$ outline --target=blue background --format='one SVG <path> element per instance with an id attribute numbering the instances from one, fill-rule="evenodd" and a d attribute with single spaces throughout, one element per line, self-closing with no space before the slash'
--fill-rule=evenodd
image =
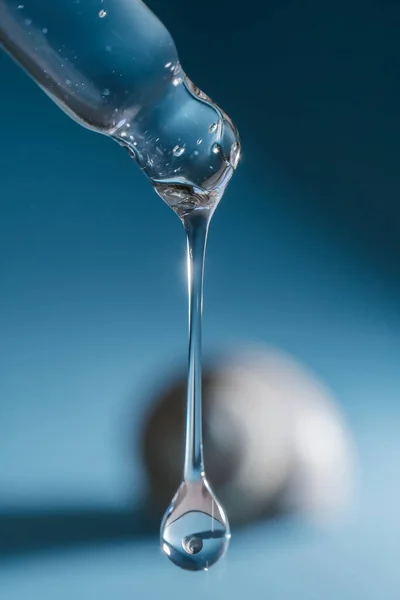
<path id="1" fill-rule="evenodd" d="M 0 57 L 0 428 L 0 597 L 5 600 L 162 597 L 167 598 L 271 598 L 392 600 L 399 597 L 400 495 L 398 460 L 400 453 L 399 191 L 400 7 L 396 1 L 332 3 L 283 1 L 240 3 L 224 0 L 193 3 L 148 2 L 173 33 L 187 74 L 231 115 L 241 131 L 244 150 L 242 164 L 216 214 L 211 227 L 206 275 L 205 352 L 251 341 L 271 343 L 297 357 L 334 390 L 354 434 L 359 462 L 357 495 L 348 520 L 324 530 L 293 520 L 258 525 L 235 534 L 228 559 L 209 573 L 197 576 L 177 571 L 158 553 L 155 527 L 130 511 L 144 495 L 144 475 L 137 450 L 141 423 L 155 385 L 185 360 L 186 322 L 183 232 L 175 215 L 158 199 L 141 173 L 117 145 L 74 124 L 2 53 Z"/>

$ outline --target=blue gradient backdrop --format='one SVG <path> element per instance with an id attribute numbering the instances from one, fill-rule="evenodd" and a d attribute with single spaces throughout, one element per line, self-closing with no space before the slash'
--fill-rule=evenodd
<path id="1" fill-rule="evenodd" d="M 153 0 L 149 4 L 171 29 L 188 75 L 225 108 L 240 127 L 244 149 L 242 164 L 215 216 L 210 235 L 206 274 L 205 349 L 224 349 L 234 343 L 260 341 L 277 346 L 297 356 L 335 392 L 353 431 L 359 460 L 358 490 L 350 519 L 327 532 L 292 521 L 262 525 L 236 534 L 226 563 L 202 577 L 177 571 L 158 555 L 156 538 L 135 525 L 131 535 L 124 535 L 130 507 L 141 500 L 145 485 L 136 446 L 150 390 L 176 365 L 185 360 L 186 322 L 183 232 L 174 214 L 158 199 L 136 166 L 117 145 L 74 124 L 2 53 L 0 59 L 0 598 L 6 600 L 149 598 L 266 598 L 284 600 L 396 600 L 400 594 L 400 485 L 398 463 L 400 452 L 399 192 L 400 5 L 394 1 L 321 3 L 272 0 L 268 3 L 215 0 L 194 3 Z M 69 532 L 71 515 L 76 526 L 93 528 L 83 536 Z M 75 541 L 64 546 L 55 529 Z"/>

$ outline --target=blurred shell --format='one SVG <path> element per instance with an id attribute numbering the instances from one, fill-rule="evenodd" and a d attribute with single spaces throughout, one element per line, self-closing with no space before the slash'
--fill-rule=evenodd
<path id="1" fill-rule="evenodd" d="M 247 522 L 262 516 L 288 511 L 307 512 L 313 516 L 325 516 L 346 505 L 350 495 L 352 466 L 350 437 L 339 411 L 326 389 L 295 360 L 272 349 L 246 349 L 209 361 L 204 370 L 203 393 L 204 451 L 207 476 L 215 492 L 227 511 L 231 523 Z M 143 457 L 148 476 L 151 495 L 160 510 L 167 506 L 181 481 L 183 464 L 186 381 L 183 376 L 172 381 L 155 400 L 153 410 L 146 420 L 142 445 Z"/>

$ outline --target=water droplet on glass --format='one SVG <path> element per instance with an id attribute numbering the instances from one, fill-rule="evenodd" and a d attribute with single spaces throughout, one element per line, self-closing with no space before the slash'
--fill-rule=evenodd
<path id="1" fill-rule="evenodd" d="M 185 149 L 183 146 L 177 145 L 173 148 L 172 154 L 174 155 L 172 156 L 178 157 L 182 156 L 185 151 Z"/>
<path id="2" fill-rule="evenodd" d="M 209 127 L 208 131 L 210 132 L 208 133 L 214 133 L 217 129 L 218 126 L 217 123 L 212 123 Z"/>
<path id="3" fill-rule="evenodd" d="M 106 11 L 102 9 L 101 11 L 100 9 L 99 16 L 101 18 L 102 18 L 106 17 L 107 13 Z"/>
<path id="4" fill-rule="evenodd" d="M 198 481 L 182 483 L 164 517 L 161 527 L 161 547 L 170 560 L 183 569 L 194 571 L 205 570 L 217 562 L 225 553 L 229 545 L 230 535 L 229 525 L 223 510 L 212 492 L 208 482 L 203 478 Z"/>

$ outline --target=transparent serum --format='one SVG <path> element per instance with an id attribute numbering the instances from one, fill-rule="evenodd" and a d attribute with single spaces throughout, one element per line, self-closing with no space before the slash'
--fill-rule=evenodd
<path id="1" fill-rule="evenodd" d="M 195 571 L 207 569 L 217 562 L 226 552 L 230 538 L 229 524 L 222 507 L 213 493 L 207 480 L 204 467 L 202 434 L 201 343 L 204 261 L 209 223 L 215 207 L 203 207 L 200 202 L 192 208 L 181 213 L 181 217 L 187 236 L 187 251 L 189 302 L 189 343 L 186 421 L 186 437 L 183 480 L 164 516 L 161 526 L 161 546 L 166 555 L 177 565 L 185 569 Z M 197 202 L 194 196 L 191 201 Z"/>
<path id="2" fill-rule="evenodd" d="M 164 517 L 161 528 L 161 546 L 166 555 L 179 567 L 193 571 L 206 570 L 218 561 L 225 553 L 229 545 L 230 535 L 229 523 L 222 508 L 215 497 L 204 475 L 200 480 L 190 482 L 184 481 L 179 488 L 173 500 Z"/>
<path id="3" fill-rule="evenodd" d="M 178 215 L 186 230 L 189 295 L 189 354 L 185 456 L 183 480 L 164 517 L 161 528 L 161 548 L 173 563 L 185 569 L 194 571 L 208 569 L 226 553 L 230 537 L 228 521 L 206 478 L 203 461 L 201 398 L 201 338 L 204 258 L 210 220 L 237 166 L 240 155 L 240 143 L 237 130 L 229 117 L 189 80 L 180 64 L 175 45 L 169 32 L 141 0 L 22 0 L 0 0 L 0 44 L 40 86 L 52 100 L 74 120 L 88 129 L 106 135 L 125 148 L 147 177 L 157 193 Z"/>

